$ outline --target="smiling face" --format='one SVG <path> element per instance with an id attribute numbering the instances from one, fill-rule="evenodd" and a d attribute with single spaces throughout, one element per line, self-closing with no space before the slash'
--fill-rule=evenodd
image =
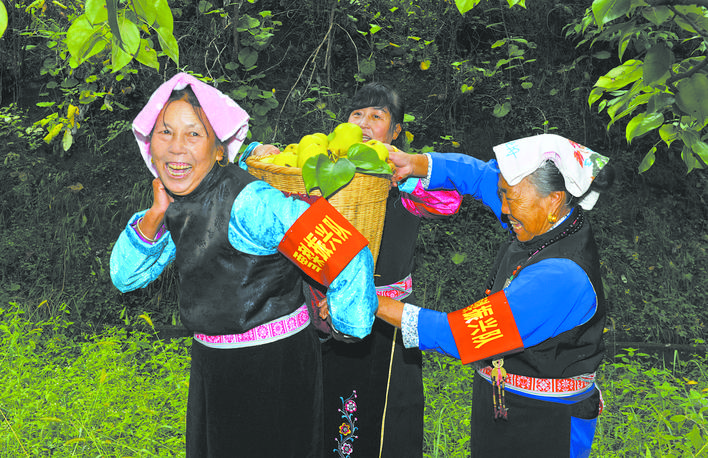
<path id="1" fill-rule="evenodd" d="M 364 142 L 374 139 L 386 143 L 390 143 L 397 138 L 401 130 L 401 124 L 396 124 L 392 127 L 392 119 L 390 111 L 385 107 L 368 107 L 351 111 L 347 122 L 359 125 L 362 129 Z"/>
<path id="2" fill-rule="evenodd" d="M 567 211 L 562 205 L 565 196 L 564 192 L 555 191 L 544 197 L 540 196 L 528 177 L 523 178 L 518 184 L 511 186 L 500 173 L 498 184 L 498 192 L 502 205 L 501 210 L 503 214 L 507 215 L 512 228 L 520 242 L 525 242 L 550 230 L 553 224 L 549 222 L 549 215 L 553 215 L 560 219 Z"/>
<path id="3" fill-rule="evenodd" d="M 202 109 L 193 106 L 185 100 L 181 99 L 167 104 L 159 114 L 151 138 L 151 144 L 150 149 L 156 170 L 165 187 L 175 195 L 186 195 L 194 191 L 204 178 L 211 170 L 215 163 L 223 158 L 225 148 L 216 145 L 216 136 Z"/>

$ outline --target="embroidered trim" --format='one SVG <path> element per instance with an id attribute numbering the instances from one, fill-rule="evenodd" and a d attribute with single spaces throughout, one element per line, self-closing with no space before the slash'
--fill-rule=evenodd
<path id="1" fill-rule="evenodd" d="M 356 390 L 354 390 L 351 396 L 345 399 L 340 397 L 342 404 L 342 408 L 337 410 L 342 413 L 341 417 L 344 421 L 339 427 L 339 438 L 334 438 L 338 445 L 333 451 L 337 453 L 340 458 L 350 458 L 354 450 L 352 442 L 359 437 L 354 434 L 358 428 L 356 425 L 357 418 L 353 416 L 357 409 L 357 405 L 355 400 L 357 397 Z"/>
<path id="2" fill-rule="evenodd" d="M 407 277 L 399 281 L 389 285 L 376 287 L 376 292 L 377 296 L 388 297 L 397 300 L 403 299 L 412 293 L 412 277 L 410 273 Z"/>
<path id="3" fill-rule="evenodd" d="M 404 346 L 406 348 L 417 348 L 419 345 L 418 319 L 421 308 L 405 302 L 403 310 L 401 330 Z"/>
<path id="4" fill-rule="evenodd" d="M 593 387 L 595 382 L 595 373 L 591 373 L 570 378 L 560 379 L 553 379 L 537 378 L 512 374 L 508 374 L 505 383 L 507 388 L 522 393 L 539 396 L 554 397 L 567 397 L 579 394 Z M 492 366 L 487 366 L 477 370 L 480 375 L 491 383 Z"/>
<path id="5" fill-rule="evenodd" d="M 290 336 L 302 330 L 310 323 L 310 319 L 306 305 L 303 305 L 290 314 L 259 326 L 255 327 L 244 333 L 240 334 L 216 335 L 194 334 L 194 339 L 208 347 L 224 349 L 246 347 L 267 344 Z"/>

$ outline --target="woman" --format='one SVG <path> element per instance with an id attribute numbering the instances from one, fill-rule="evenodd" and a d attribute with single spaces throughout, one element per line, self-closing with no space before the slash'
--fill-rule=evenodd
<path id="1" fill-rule="evenodd" d="M 371 335 L 359 342 L 343 341 L 330 337 L 326 323 L 319 322 L 318 329 L 324 332 L 322 350 L 324 378 L 325 456 L 413 458 L 422 456 L 424 402 L 422 376 L 422 356 L 419 349 L 405 349 L 398 331 L 377 320 L 374 324 Z M 411 273 L 414 266 L 414 254 L 421 217 L 432 218 L 456 213 L 463 198 L 455 191 L 428 191 L 423 188 L 419 179 L 412 178 L 391 189 L 387 200 L 386 213 L 375 275 L 377 294 L 398 299 L 414 300 Z M 384 84 L 375 82 L 363 86 L 350 101 L 347 121 L 361 126 L 364 141 L 377 140 L 387 144 L 396 144 L 402 131 L 405 110 L 403 102 L 397 93 Z M 253 142 L 244 154 L 262 155 L 280 152 L 273 146 Z M 315 304 L 323 293 L 317 288 L 312 288 L 310 296 Z"/>
<path id="2" fill-rule="evenodd" d="M 463 194 L 473 194 L 505 217 L 512 230 L 512 240 L 502 246 L 493 265 L 485 298 L 466 308 L 447 314 L 419 308 L 380 296 L 377 316 L 401 329 L 406 346 L 435 351 L 460 359 L 464 363 L 475 362 L 477 368 L 472 397 L 471 444 L 472 457 L 497 456 L 588 456 L 601 403 L 600 393 L 594 382 L 595 372 L 602 358 L 602 335 L 606 315 L 597 247 L 583 211 L 591 209 L 597 198 L 597 191 L 605 189 L 612 181 L 611 170 L 604 167 L 608 159 L 576 143 L 555 135 L 541 135 L 507 143 L 494 148 L 496 159 L 486 163 L 464 155 L 431 155 L 414 156 L 392 153 L 392 160 L 398 166 L 396 178 L 412 175 L 426 177 L 428 188 L 456 189 Z"/>
<path id="3" fill-rule="evenodd" d="M 323 368 L 324 372 L 325 444 L 332 456 L 348 456 L 344 451 L 353 449 L 352 457 L 402 457 L 413 458 L 422 456 L 424 399 L 422 376 L 422 356 L 419 349 L 406 349 L 397 330 L 376 319 L 371 334 L 361 342 L 351 344 L 334 339 L 322 342 Z M 380 250 L 376 263 L 375 282 L 378 295 L 398 299 L 414 300 L 412 273 L 414 266 L 414 254 L 421 217 L 437 217 L 456 213 L 462 200 L 457 191 L 426 191 L 417 179 L 411 179 L 397 188 L 392 188 L 388 196 Z M 382 83 L 373 82 L 362 87 L 349 102 L 348 121 L 362 127 L 363 141 L 376 140 L 394 145 L 401 135 L 405 110 L 403 102 L 397 93 Z M 347 411 L 353 400 L 356 404 L 356 420 Z"/>
<path id="4" fill-rule="evenodd" d="M 143 287 L 157 278 L 167 265 L 174 262 L 179 276 L 181 321 L 194 335 L 188 402 L 186 440 L 188 457 L 261 456 L 320 457 L 323 444 L 320 346 L 309 318 L 302 291 L 302 271 L 309 272 L 299 256 L 314 255 L 304 240 L 285 233 L 314 232 L 313 224 L 326 222 L 332 228 L 351 230 L 351 237 L 341 236 L 342 244 L 329 260 L 342 256 L 339 271 L 326 262 L 323 268 L 332 279 L 327 296 L 334 303 L 332 324 L 340 331 L 360 339 L 369 333 L 376 303 L 375 291 L 372 281 L 373 259 L 364 239 L 323 198 L 311 205 L 289 197 L 231 164 L 247 132 L 248 115 L 233 101 L 215 89 L 182 72 L 159 87 L 134 122 L 133 129 L 146 164 L 154 176 L 152 208 L 136 213 L 119 237 L 111 255 L 111 277 L 117 288 L 124 292 Z"/>

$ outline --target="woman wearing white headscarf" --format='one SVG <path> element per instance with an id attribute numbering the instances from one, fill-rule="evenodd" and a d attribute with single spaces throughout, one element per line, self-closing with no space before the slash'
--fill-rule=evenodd
<path id="1" fill-rule="evenodd" d="M 611 169 L 604 167 L 609 159 L 558 135 L 539 135 L 495 146 L 496 160 L 485 163 L 468 156 L 457 154 L 408 155 L 392 153 L 391 158 L 398 167 L 397 177 L 414 176 L 426 177 L 428 189 L 453 189 L 481 200 L 512 228 L 511 239 L 501 247 L 495 260 L 483 299 L 463 309 L 447 314 L 380 297 L 377 316 L 402 329 L 405 346 L 437 351 L 476 365 L 477 373 L 474 380 L 471 428 L 471 457 L 501 456 L 585 457 L 589 455 L 597 417 L 601 408 L 601 395 L 593 379 L 603 356 L 602 336 L 606 315 L 597 247 L 584 211 L 591 209 L 598 197 L 597 192 L 610 186 L 612 179 Z"/>

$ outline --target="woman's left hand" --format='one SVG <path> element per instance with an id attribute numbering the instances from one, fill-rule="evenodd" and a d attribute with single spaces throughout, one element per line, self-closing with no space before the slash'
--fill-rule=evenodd
<path id="1" fill-rule="evenodd" d="M 319 310 L 319 315 L 322 320 L 326 320 L 327 319 L 329 315 L 329 311 L 326 297 L 325 296 L 317 305 L 317 306 Z"/>
<path id="2" fill-rule="evenodd" d="M 276 154 L 280 154 L 281 151 L 274 145 L 270 144 L 260 144 L 252 151 L 251 156 L 255 157 L 272 155 Z"/>

